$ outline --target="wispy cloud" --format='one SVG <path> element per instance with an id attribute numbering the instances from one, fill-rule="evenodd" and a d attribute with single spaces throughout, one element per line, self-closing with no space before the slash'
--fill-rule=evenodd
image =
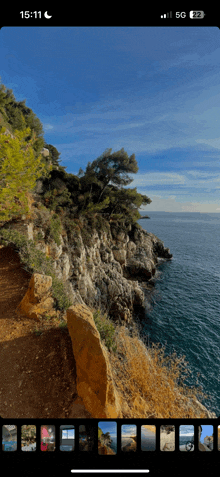
<path id="1" fill-rule="evenodd" d="M 193 81 L 189 89 L 183 89 L 179 86 L 173 87 L 171 92 L 166 94 L 162 91 L 157 92 L 156 96 L 140 90 L 138 97 L 134 97 L 128 99 L 122 98 L 115 100 L 106 100 L 102 99 L 92 104 L 87 104 L 85 112 L 76 114 L 71 113 L 51 119 L 49 124 L 53 125 L 53 131 L 58 137 L 62 135 L 69 138 L 76 134 L 89 137 L 93 140 L 102 137 L 103 143 L 107 140 L 112 143 L 123 143 L 124 147 L 137 153 L 153 153 L 175 147 L 189 147 L 197 144 L 206 145 L 219 149 L 220 145 L 218 117 L 220 113 L 220 107 L 211 106 L 219 103 L 220 95 L 210 87 L 206 90 L 207 100 L 203 99 L 203 94 L 195 94 L 195 87 L 199 85 Z M 211 135 L 215 137 L 210 138 L 210 127 L 212 130 Z"/>
<path id="2" fill-rule="evenodd" d="M 43 126 L 45 131 L 51 130 L 54 129 L 54 126 L 50 124 L 46 124 Z"/>
<path id="3" fill-rule="evenodd" d="M 204 201 L 198 202 L 191 201 L 187 201 L 188 195 L 187 193 L 185 200 L 180 196 L 172 196 L 168 197 L 163 195 L 162 196 L 154 195 L 150 195 L 152 202 L 144 208 L 140 209 L 149 212 L 154 211 L 177 212 L 188 212 L 215 213 L 219 213 L 220 209 L 218 206 L 220 202 L 212 203 L 208 203 Z"/>
<path id="4" fill-rule="evenodd" d="M 161 185 L 171 185 L 169 186 L 183 185 L 186 187 L 201 188 L 201 186 L 204 190 L 204 185 L 213 188 L 211 189 L 220 188 L 220 172 L 216 174 L 203 171 L 193 170 L 188 170 L 181 174 L 170 172 L 155 172 L 131 174 L 130 175 L 133 179 L 133 181 L 129 187 L 145 187 L 158 186 L 158 190 Z"/>
<path id="5" fill-rule="evenodd" d="M 196 141 L 197 143 L 206 144 L 210 146 L 215 148 L 220 149 L 220 137 L 216 137 L 218 138 L 208 139 L 196 139 Z"/>

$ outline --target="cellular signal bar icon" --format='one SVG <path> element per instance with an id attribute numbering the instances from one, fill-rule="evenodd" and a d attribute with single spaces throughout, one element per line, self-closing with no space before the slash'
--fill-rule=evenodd
<path id="1" fill-rule="evenodd" d="M 172 18 L 172 12 L 172 11 L 165 14 L 161 15 L 161 18 Z"/>

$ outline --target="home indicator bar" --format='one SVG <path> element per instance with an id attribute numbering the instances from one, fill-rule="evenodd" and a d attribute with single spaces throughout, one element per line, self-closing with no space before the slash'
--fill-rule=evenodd
<path id="1" fill-rule="evenodd" d="M 132 470 L 128 469 L 124 470 L 120 470 L 120 469 L 113 470 L 101 469 L 102 470 L 96 469 L 89 470 L 87 469 L 74 469 L 70 471 L 73 473 L 111 473 L 136 473 L 134 474 L 141 473 L 147 473 L 151 472 L 147 469 L 145 470 L 136 470 L 138 469 Z"/>

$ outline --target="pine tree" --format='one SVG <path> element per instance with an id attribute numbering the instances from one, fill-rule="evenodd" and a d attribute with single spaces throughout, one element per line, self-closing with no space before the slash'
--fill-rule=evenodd
<path id="1" fill-rule="evenodd" d="M 48 174 L 49 170 L 46 166 L 41 154 L 37 157 L 33 148 L 36 137 L 33 133 L 30 142 L 25 139 L 32 133 L 29 127 L 22 131 L 14 130 L 14 138 L 9 134 L 5 134 L 7 128 L 2 128 L 0 135 L 0 221 L 8 221 L 21 215 L 28 212 L 28 192 L 35 188 L 37 178 Z"/>
<path id="2" fill-rule="evenodd" d="M 90 169 L 94 171 L 99 182 L 102 183 L 101 192 L 98 199 L 99 202 L 102 196 L 109 183 L 116 185 L 120 187 L 125 186 L 131 183 L 134 180 L 128 176 L 129 173 L 137 173 L 138 167 L 136 159 L 133 153 L 130 158 L 123 148 L 120 150 L 111 154 L 112 148 L 105 150 L 103 154 L 91 164 Z"/>
<path id="3" fill-rule="evenodd" d="M 109 216 L 109 218 L 116 220 L 125 220 L 129 223 L 135 223 L 140 217 L 138 210 L 141 206 L 151 203 L 150 198 L 137 192 L 136 188 L 132 189 L 122 187 L 129 184 L 134 180 L 129 176 L 129 172 L 135 174 L 138 170 L 138 166 L 134 153 L 129 157 L 127 153 L 122 149 L 111 154 L 112 149 L 106 149 L 104 153 L 97 159 L 91 163 L 89 162 L 84 173 L 81 167 L 78 174 L 80 186 L 80 193 L 78 196 L 78 209 L 81 213 L 92 212 L 94 213 L 99 212 Z"/>

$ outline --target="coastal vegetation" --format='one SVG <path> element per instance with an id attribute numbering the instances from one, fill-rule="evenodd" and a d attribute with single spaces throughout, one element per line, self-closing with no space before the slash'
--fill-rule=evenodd
<path id="1" fill-rule="evenodd" d="M 56 302 L 56 306 L 58 310 L 66 310 L 72 304 L 67 295 L 65 291 L 65 286 L 62 280 L 58 279 L 55 273 L 53 265 L 53 261 L 51 257 L 46 256 L 44 252 L 36 248 L 37 242 L 34 240 L 27 240 L 26 236 L 13 229 L 0 228 L 0 238 L 1 244 L 6 246 L 10 245 L 18 252 L 24 269 L 31 273 L 38 273 L 50 276 L 52 277 L 52 295 Z"/>
<path id="2" fill-rule="evenodd" d="M 11 90 L 0 84 L 0 148 L 1 152 L 0 159 L 1 182 L 0 187 L 0 221 L 6 221 L 28 212 L 28 191 L 36 192 L 37 180 L 41 181 L 41 202 L 49 209 L 64 215 L 71 213 L 71 218 L 78 218 L 82 215 L 90 219 L 97 214 L 104 214 L 108 220 L 119 220 L 128 225 L 137 221 L 140 216 L 138 208 L 151 202 L 150 198 L 137 192 L 135 188 L 123 188 L 131 183 L 133 179 L 128 174 L 138 172 L 138 167 L 134 153 L 129 157 L 123 148 L 117 152 L 111 153 L 112 149 L 106 149 L 102 155 L 92 162 L 88 163 L 84 172 L 81 167 L 77 175 L 66 173 L 64 166 L 60 166 L 59 159 L 60 154 L 54 146 L 46 144 L 43 138 L 43 126 L 31 109 L 26 107 L 25 101 L 17 102 Z M 42 148 L 47 148 L 49 152 L 47 159 L 40 154 Z"/>
<path id="3" fill-rule="evenodd" d="M 89 246 L 92 229 L 100 230 L 108 232 L 110 223 L 120 230 L 128 230 L 140 217 L 139 208 L 151 202 L 150 198 L 137 192 L 136 188 L 128 188 L 132 180 L 129 175 L 138 172 L 138 165 L 133 153 L 130 157 L 123 149 L 112 153 L 112 149 L 106 149 L 102 155 L 92 162 L 88 163 L 84 171 L 80 168 L 78 175 L 67 173 L 60 163 L 60 154 L 55 147 L 44 141 L 42 124 L 30 108 L 26 106 L 25 101 L 17 102 L 11 90 L 0 83 L 0 244 L 13 246 L 18 253 L 25 270 L 51 276 L 53 295 L 58 310 L 65 311 L 71 304 L 63 281 L 57 278 L 53 264 L 53 260 L 37 247 L 38 241 L 42 239 L 49 244 L 53 240 L 59 248 L 61 232 L 66 232 L 76 250 L 82 239 L 85 246 Z M 199 416 L 195 404 L 195 399 L 203 396 L 202 390 L 196 387 L 190 388 L 183 384 L 189 371 L 184 358 L 175 355 L 165 356 L 165 349 L 157 345 L 148 346 L 140 336 L 137 325 L 133 324 L 130 332 L 125 325 L 114 322 L 98 308 L 93 311 L 93 317 L 103 345 L 107 348 L 117 390 L 122 400 L 124 417 L 181 418 L 193 418 Z M 37 240 L 27 240 L 25 235 L 13 229 L 13 224 L 22 217 L 31 218 L 33 201 L 37 210 L 34 217 L 35 223 L 42 228 Z M 50 152 L 46 158 L 41 154 L 42 148 L 46 148 Z M 205 417 L 202 409 L 199 417 Z M 42 331 L 36 329 L 37 335 Z"/>
<path id="4" fill-rule="evenodd" d="M 94 322 L 95 320 L 96 327 L 100 334 L 101 339 L 104 343 L 106 347 L 114 352 L 116 351 L 117 347 L 116 343 L 115 342 L 115 325 L 106 314 L 101 314 L 101 310 L 95 310 L 93 314 Z"/>

